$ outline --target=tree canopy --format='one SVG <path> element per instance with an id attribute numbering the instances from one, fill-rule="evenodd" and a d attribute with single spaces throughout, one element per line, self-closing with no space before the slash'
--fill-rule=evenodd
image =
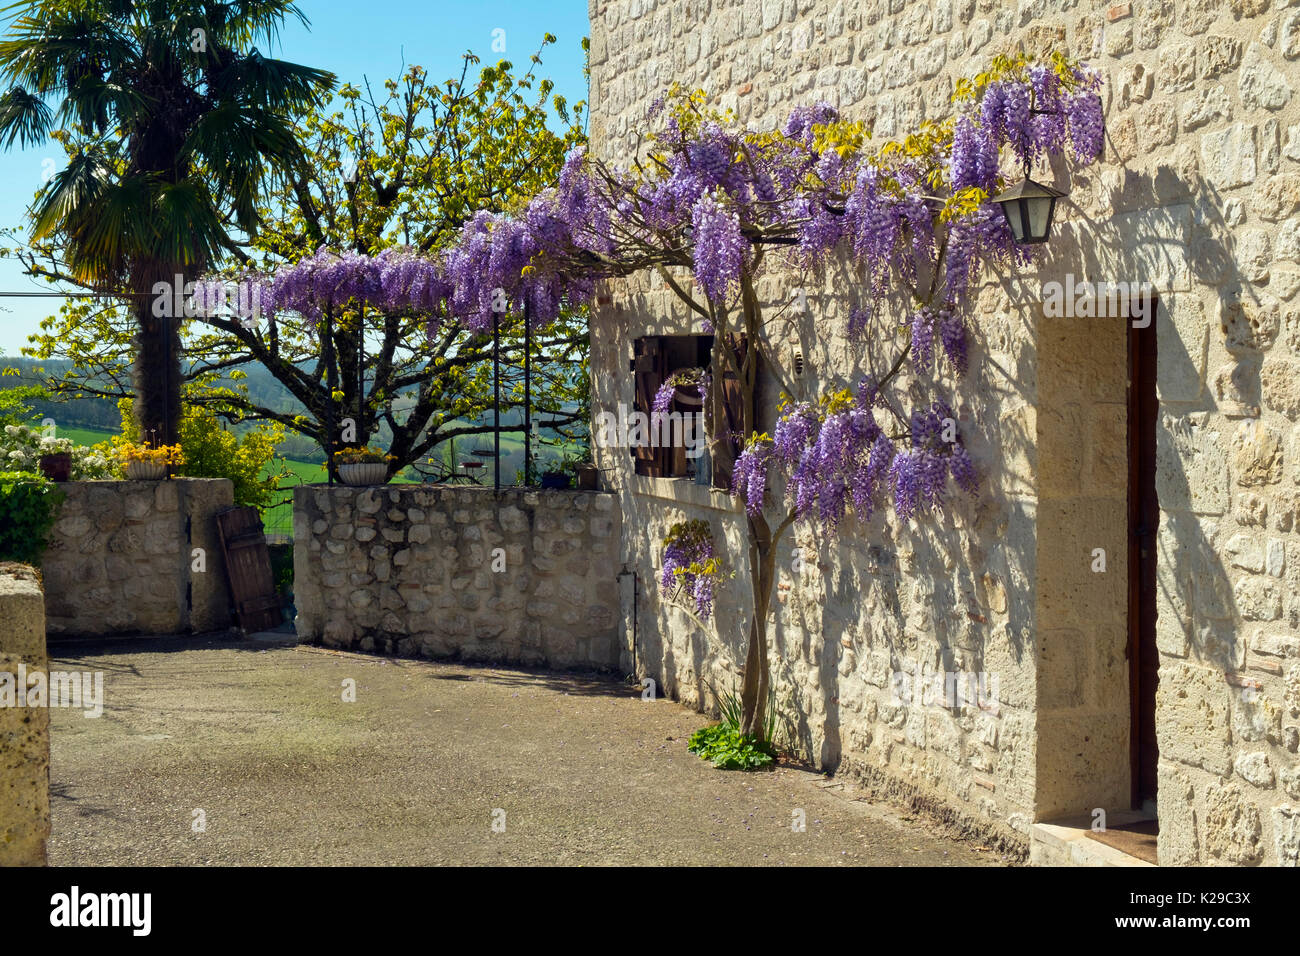
<path id="1" fill-rule="evenodd" d="M 472 73 L 480 61 L 467 53 L 460 75 L 435 84 L 419 66 L 384 84 L 378 97 L 368 84 L 342 86 L 338 110 L 306 112 L 293 126 L 308 158 L 268 190 L 257 211 L 262 226 L 256 236 L 234 249 L 223 272 L 200 288 L 197 312 L 180 316 L 192 384 L 188 398 L 232 419 L 255 418 L 276 422 L 330 450 L 340 446 L 340 422 L 351 419 L 350 443 L 363 444 L 382 428 L 390 439 L 393 470 L 424 459 L 446 439 L 490 432 L 481 415 L 491 407 L 491 339 L 480 330 L 444 320 L 426 264 L 452 243 L 476 210 L 514 208 L 554 179 L 568 150 L 583 141 L 584 103 L 569 104 L 534 74 L 541 63 L 540 50 L 521 74 L 506 60 Z M 34 354 L 71 358 L 82 373 L 65 387 L 120 394 L 129 350 L 124 315 L 84 303 L 67 306 L 39 338 Z M 586 325 L 577 311 L 539 330 L 532 347 L 534 403 L 560 431 L 580 432 L 586 419 Z M 505 415 L 523 404 L 521 314 L 502 314 Z M 264 364 L 301 404 L 298 410 L 268 407 L 232 382 L 250 363 Z M 406 285 L 422 283 L 426 295 L 394 297 L 377 280 L 383 266 L 399 267 Z M 244 290 L 246 309 L 219 307 L 226 281 Z"/>

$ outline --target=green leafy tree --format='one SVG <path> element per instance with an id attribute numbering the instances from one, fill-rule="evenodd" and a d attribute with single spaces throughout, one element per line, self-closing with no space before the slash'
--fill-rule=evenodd
<path id="1" fill-rule="evenodd" d="M 460 75 L 435 84 L 419 66 L 384 84 L 380 97 L 367 84 L 342 86 L 340 110 L 308 112 L 293 127 L 309 158 L 268 190 L 258 211 L 263 224 L 256 238 L 228 260 L 229 273 L 270 273 L 313 254 L 322 247 L 371 255 L 398 245 L 429 253 L 453 243 L 475 210 L 510 210 L 555 180 L 568 150 L 584 142 L 584 103 L 569 104 L 533 73 L 541 62 L 540 50 L 522 75 L 507 60 L 471 73 L 480 60 L 466 53 Z M 485 415 L 493 405 L 491 338 L 413 311 L 386 311 L 371 303 L 356 303 L 332 314 L 315 330 L 289 314 L 253 327 L 233 315 L 186 319 L 187 371 L 197 389 L 188 400 L 203 403 L 228 420 L 271 420 L 329 450 L 339 447 L 343 420 L 355 423 L 346 445 L 388 440 L 393 472 L 411 464 L 428 467 L 432 451 L 452 439 L 492 432 Z M 72 303 L 46 324 L 28 354 L 70 358 L 79 371 L 53 389 L 82 388 L 91 394 L 120 395 L 124 386 L 126 316 L 99 303 Z M 579 313 L 535 336 L 531 356 L 535 415 L 567 440 L 583 437 L 587 416 L 586 316 Z M 508 314 L 502 320 L 503 416 L 516 415 L 524 402 L 522 317 Z M 295 399 L 295 408 L 274 407 L 260 400 L 241 383 L 241 368 L 253 363 L 264 365 Z M 431 470 L 443 470 L 441 454 Z"/>
<path id="2" fill-rule="evenodd" d="M 257 229 L 260 200 L 277 175 L 302 162 L 292 117 L 319 104 L 335 84 L 329 72 L 262 56 L 254 43 L 273 44 L 286 17 L 306 21 L 295 4 L 283 0 L 245 0 L 235 3 L 206 0 L 41 0 L 16 6 L 21 11 L 0 48 L 0 140 L 4 146 L 37 144 L 52 136 L 68 152 L 68 165 L 41 189 L 31 212 L 31 246 L 20 254 L 30 275 L 88 290 L 123 303 L 131 322 L 136 414 L 142 431 L 167 444 L 175 441 L 180 413 L 179 324 L 155 313 L 155 289 L 179 276 L 188 281 L 221 264 Z"/>
<path id="3" fill-rule="evenodd" d="M 12 366 L 2 366 L 0 370 L 0 428 L 11 425 L 17 426 L 29 422 L 35 411 L 30 403 L 34 400 L 40 400 L 49 397 L 44 389 L 34 385 L 22 383 L 19 370 Z"/>

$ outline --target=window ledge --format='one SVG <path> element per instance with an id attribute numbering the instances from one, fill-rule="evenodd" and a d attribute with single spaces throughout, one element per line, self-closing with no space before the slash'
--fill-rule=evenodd
<path id="1" fill-rule="evenodd" d="M 696 484 L 693 478 L 672 478 L 654 477 L 632 474 L 627 476 L 626 490 L 638 496 L 659 498 L 693 506 L 729 512 L 737 510 L 737 505 L 727 493 L 707 485 Z"/>

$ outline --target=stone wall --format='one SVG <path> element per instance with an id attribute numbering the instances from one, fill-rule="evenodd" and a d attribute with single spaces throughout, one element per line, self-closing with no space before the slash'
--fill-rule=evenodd
<path id="1" fill-rule="evenodd" d="M 173 634 L 219 630 L 230 625 L 228 585 L 215 520 L 216 513 L 233 505 L 233 486 L 228 479 L 183 479 L 160 481 L 102 481 L 62 483 L 59 487 L 65 495 L 42 562 L 48 631 L 53 635 Z"/>
<path id="2" fill-rule="evenodd" d="M 561 668 L 615 669 L 624 653 L 620 617 L 620 517 L 615 496 L 601 492 L 510 489 L 497 493 L 485 488 L 393 485 L 370 488 L 307 486 L 294 490 L 295 591 L 299 639 L 338 647 L 425 657 L 528 664 Z"/>
<path id="3" fill-rule="evenodd" d="M 43 706 L 0 706 L 0 866 L 30 866 L 46 864 L 46 844 L 50 830 L 49 793 L 49 709 Z M 25 667 L 24 674 L 48 669 L 42 589 L 30 569 L 10 565 L 0 569 L 0 641 L 0 673 L 8 675 L 14 694 L 20 665 Z"/>
<path id="4" fill-rule="evenodd" d="M 833 540 L 802 526 L 786 541 L 773 618 L 774 668 L 787 739 L 821 766 L 844 769 L 967 827 L 1022 845 L 1032 822 L 1127 803 L 1125 337 L 1123 320 L 1044 319 L 1042 283 L 1065 278 L 1153 282 L 1161 298 L 1158 325 L 1159 648 L 1160 860 L 1164 863 L 1296 863 L 1300 846 L 1300 348 L 1300 3 L 1295 0 L 1018 0 L 591 0 L 591 138 L 596 153 L 626 162 L 651 101 L 672 82 L 703 89 L 747 124 L 777 125 L 793 106 L 826 100 L 873 126 L 877 142 L 948 113 L 953 80 L 984 70 L 995 53 L 1060 45 L 1103 70 L 1109 142 L 1102 163 L 1086 170 L 1053 169 L 1054 185 L 1068 191 L 1055 236 L 1035 269 L 989 279 L 974 300 L 971 371 L 952 397 L 982 478 L 981 496 L 940 521 L 904 526 L 884 515 Z M 598 462 L 622 499 L 626 548 L 643 581 L 642 669 L 683 699 L 706 708 L 735 678 L 749 606 L 740 515 L 724 498 L 681 481 L 633 476 L 624 450 L 607 450 Z M 661 282 L 640 278 L 610 284 L 593 318 L 593 410 L 631 403 L 630 339 L 687 330 L 692 318 Z M 842 333 L 859 286 L 851 271 L 832 271 L 822 282 L 774 273 L 759 289 L 766 303 L 788 303 L 795 286 L 808 290 L 809 311 L 773 333 L 774 343 L 796 337 L 812 371 L 798 384 L 804 398 L 855 380 L 869 366 Z M 707 517 L 741 573 L 719 591 L 716 619 L 706 625 L 657 594 L 653 580 L 666 527 L 684 517 Z M 891 672 L 983 670 L 1000 676 L 999 714 L 897 706 L 889 690 Z M 1095 547 L 1109 556 L 1105 575 L 1088 566 Z M 793 546 L 816 557 L 795 566 Z"/>

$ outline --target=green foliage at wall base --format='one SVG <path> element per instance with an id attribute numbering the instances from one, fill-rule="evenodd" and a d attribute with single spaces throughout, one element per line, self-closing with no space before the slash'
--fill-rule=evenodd
<path id="1" fill-rule="evenodd" d="M 10 560 L 39 567 L 49 534 L 64 496 L 54 483 L 42 477 L 20 472 L 0 472 L 0 561 Z"/>

